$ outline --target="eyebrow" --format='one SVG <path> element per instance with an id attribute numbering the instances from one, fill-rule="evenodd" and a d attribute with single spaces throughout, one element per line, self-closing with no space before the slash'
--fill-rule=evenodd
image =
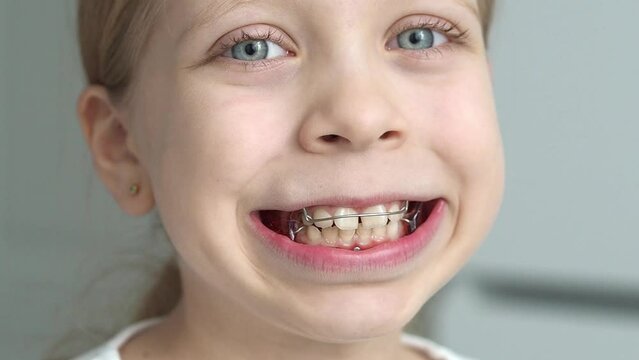
<path id="1" fill-rule="evenodd" d="M 231 12 L 237 8 L 250 5 L 251 3 L 260 2 L 260 0 L 224 0 L 220 1 L 216 1 L 210 4 L 197 14 L 191 25 L 185 30 L 184 35 L 195 29 L 200 27 L 215 18 L 221 17 Z"/>
<path id="2" fill-rule="evenodd" d="M 208 23 L 215 18 L 221 17 L 229 13 L 238 8 L 244 7 L 254 3 L 265 2 L 265 0 L 223 0 L 221 1 L 216 1 L 210 4 L 196 15 L 195 19 L 183 33 L 182 37 L 194 30 Z M 479 19 L 480 17 L 479 10 L 475 0 L 451 0 L 467 10 L 468 10 Z M 299 2 L 299 0 L 286 0 L 293 2 Z M 274 0 L 269 0 L 267 1 L 271 2 Z"/>

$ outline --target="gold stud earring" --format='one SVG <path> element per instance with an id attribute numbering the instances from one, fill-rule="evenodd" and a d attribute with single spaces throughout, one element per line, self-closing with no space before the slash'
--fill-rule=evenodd
<path id="1" fill-rule="evenodd" d="M 140 189 L 140 188 L 139 184 L 135 183 L 130 186 L 129 191 L 131 195 L 137 195 L 139 193 Z"/>

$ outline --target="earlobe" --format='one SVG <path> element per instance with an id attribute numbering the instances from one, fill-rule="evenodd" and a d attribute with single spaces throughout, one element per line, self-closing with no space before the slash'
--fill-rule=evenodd
<path id="1" fill-rule="evenodd" d="M 125 116 L 112 101 L 106 89 L 102 86 L 90 85 L 80 94 L 77 104 L 77 114 L 82 132 L 92 157 L 94 167 L 102 181 L 124 212 L 133 216 L 144 215 L 154 207 L 154 201 L 146 171 L 139 161 L 137 150 L 133 148 L 132 134 L 125 127 Z"/>

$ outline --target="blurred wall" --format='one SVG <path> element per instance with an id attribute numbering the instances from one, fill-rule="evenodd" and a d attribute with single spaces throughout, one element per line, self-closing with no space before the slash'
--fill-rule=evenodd
<path id="1" fill-rule="evenodd" d="M 549 359 L 639 358 L 639 350 L 632 344 L 639 336 L 639 237 L 637 233 L 639 193 L 639 118 L 637 85 L 639 81 L 636 17 L 639 12 L 639 3 L 631 0 L 605 1 L 501 1 L 499 6 L 490 49 L 507 162 L 506 194 L 500 216 L 486 243 L 461 274 L 446 287 L 437 302 L 434 338 L 458 351 L 483 359 Z M 120 297 L 127 299 L 144 279 L 144 253 L 162 258 L 168 246 L 149 234 L 151 216 L 136 220 L 123 215 L 95 176 L 74 114 L 75 100 L 83 81 L 74 36 L 74 1 L 1 0 L 0 7 L 0 346 L 6 359 L 40 359 L 46 345 L 68 327 L 106 318 L 117 326 L 117 314 L 125 315 Z M 93 298 L 83 291 L 98 278 L 103 296 Z"/>

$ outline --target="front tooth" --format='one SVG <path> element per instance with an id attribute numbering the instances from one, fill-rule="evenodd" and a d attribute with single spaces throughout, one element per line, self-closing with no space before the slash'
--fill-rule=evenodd
<path id="1" fill-rule="evenodd" d="M 353 237 L 355 234 L 356 230 L 339 230 L 339 238 L 342 245 L 347 246 L 351 246 L 353 243 Z"/>
<path id="2" fill-rule="evenodd" d="M 334 222 L 337 227 L 342 230 L 356 230 L 358 226 L 358 217 L 347 217 L 345 218 L 335 219 Z M 338 208 L 336 212 L 335 211 L 335 216 L 339 216 L 350 215 L 356 214 L 355 210 L 351 208 Z"/>
<path id="3" fill-rule="evenodd" d="M 321 230 L 321 232 L 323 239 L 324 244 L 332 246 L 336 245 L 339 235 L 339 229 L 336 227 L 329 227 Z"/>
<path id="4" fill-rule="evenodd" d="M 389 240 L 397 240 L 400 236 L 400 226 L 399 222 L 395 221 L 391 221 L 386 227 L 387 236 Z"/>
<path id="5" fill-rule="evenodd" d="M 386 238 L 386 226 L 382 226 L 384 227 L 376 227 L 372 229 L 372 235 L 371 237 L 373 241 L 377 242 L 381 242 L 385 240 Z"/>
<path id="6" fill-rule="evenodd" d="M 333 216 L 325 209 L 321 208 L 317 208 L 313 213 L 313 218 L 316 219 L 329 218 Z M 333 225 L 333 221 L 334 220 L 330 219 L 329 220 L 319 221 L 315 221 L 315 226 L 316 226 L 323 229 L 325 228 L 329 228 Z"/>
<path id="7" fill-rule="evenodd" d="M 322 240 L 322 235 L 321 231 L 314 226 L 308 226 L 306 229 L 306 233 L 309 245 L 317 245 L 321 244 Z"/>
<path id="8" fill-rule="evenodd" d="M 358 239 L 357 244 L 365 246 L 371 243 L 371 238 L 372 230 L 370 229 L 365 228 L 360 224 L 357 230 Z"/>
<path id="9" fill-rule="evenodd" d="M 386 224 L 388 219 L 386 215 L 379 216 L 365 216 L 361 217 L 361 221 L 364 228 L 368 228 L 369 229 L 379 227 L 384 227 Z M 382 213 L 387 212 L 383 204 L 378 205 L 369 207 L 364 210 L 365 213 Z"/>
<path id="10" fill-rule="evenodd" d="M 400 210 L 401 208 L 399 204 L 399 202 L 393 202 L 388 210 L 388 212 L 396 212 Z M 398 214 L 396 215 L 389 215 L 388 217 L 389 221 L 393 222 L 397 222 L 401 220 L 403 218 L 403 214 Z"/>

